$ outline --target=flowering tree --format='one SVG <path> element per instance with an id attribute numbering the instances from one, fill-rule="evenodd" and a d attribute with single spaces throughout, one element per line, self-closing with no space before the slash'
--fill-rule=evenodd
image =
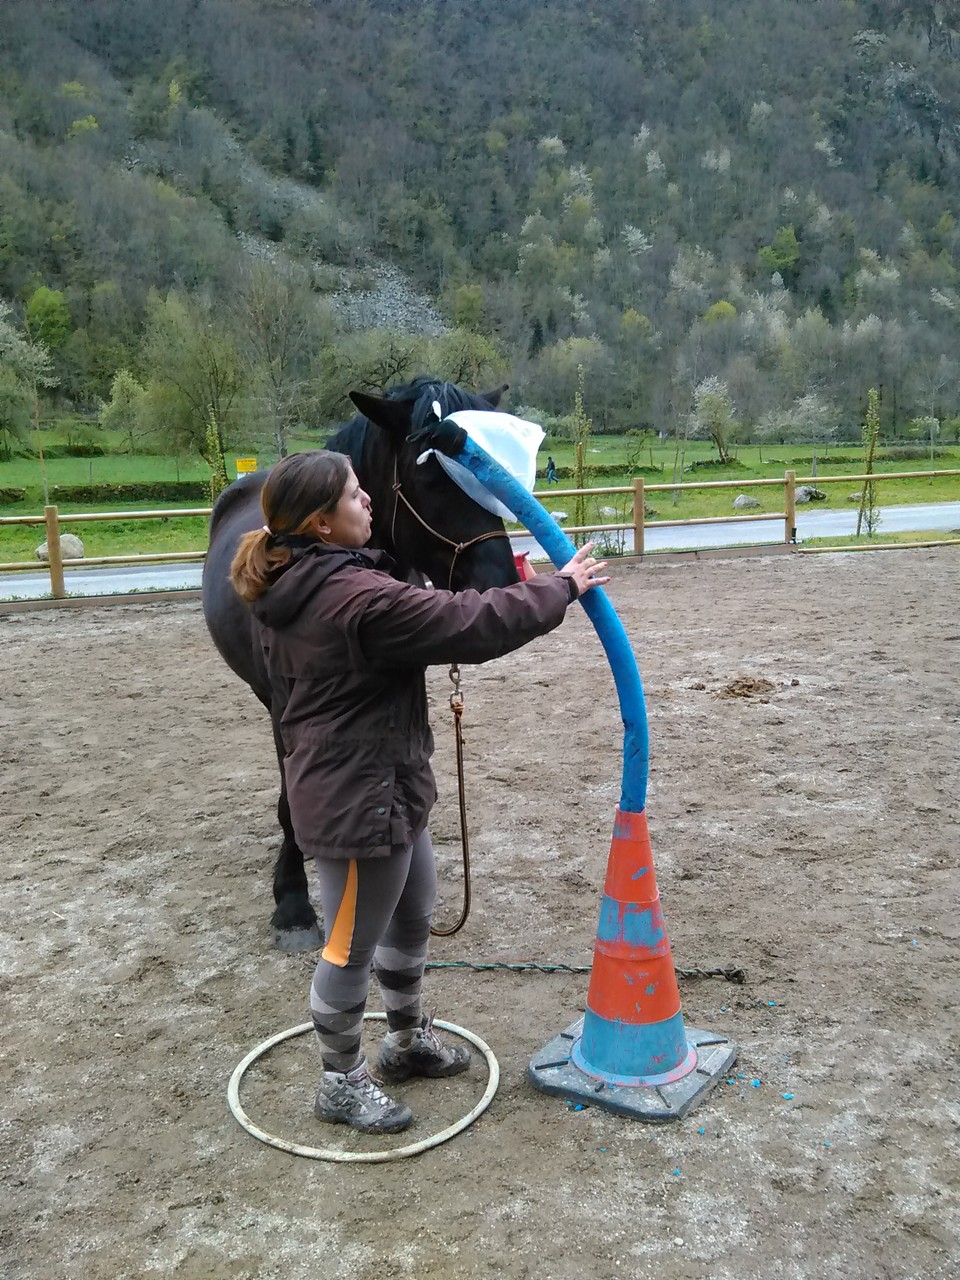
<path id="1" fill-rule="evenodd" d="M 755 433 L 759 441 L 773 439 L 799 441 L 812 444 L 814 448 L 812 463 L 813 474 L 816 475 L 816 456 L 817 446 L 826 444 L 834 438 L 839 428 L 840 419 L 836 407 L 817 392 L 809 392 L 796 398 L 788 409 L 771 411 L 764 416 L 756 426 Z"/>
<path id="2" fill-rule="evenodd" d="M 45 505 L 48 497 L 47 479 L 39 428 L 39 389 L 56 386 L 57 380 L 52 373 L 49 353 L 44 341 L 20 334 L 12 319 L 12 307 L 0 297 L 0 385 L 2 389 L 2 415 L 0 419 L 0 440 L 8 457 L 14 445 L 22 438 L 25 421 L 31 417 L 36 430 Z"/>
<path id="3" fill-rule="evenodd" d="M 719 462 L 725 463 L 730 461 L 728 448 L 734 424 L 734 407 L 728 392 L 727 384 L 714 375 L 700 381 L 694 392 L 694 408 L 689 416 L 688 433 L 693 438 L 711 438 L 717 450 Z"/>

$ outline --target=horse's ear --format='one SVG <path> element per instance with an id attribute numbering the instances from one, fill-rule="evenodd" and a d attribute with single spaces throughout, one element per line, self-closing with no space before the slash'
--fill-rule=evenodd
<path id="1" fill-rule="evenodd" d="M 509 388 L 509 384 L 503 384 L 496 388 L 480 393 L 482 397 L 495 408 L 498 407 L 501 397 Z"/>
<path id="2" fill-rule="evenodd" d="M 351 391 L 349 397 L 359 411 L 373 423 L 387 431 L 407 434 L 410 430 L 412 405 L 410 401 L 397 400 Z"/>

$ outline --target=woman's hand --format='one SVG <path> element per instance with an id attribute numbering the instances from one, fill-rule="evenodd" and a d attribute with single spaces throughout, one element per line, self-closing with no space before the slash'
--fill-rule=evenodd
<path id="1" fill-rule="evenodd" d="M 576 585 L 579 597 L 594 587 L 605 585 L 611 577 L 602 575 L 602 571 L 608 566 L 606 561 L 598 562 L 591 554 L 594 543 L 590 541 L 578 550 L 572 559 L 558 571 L 561 576 L 571 578 Z"/>

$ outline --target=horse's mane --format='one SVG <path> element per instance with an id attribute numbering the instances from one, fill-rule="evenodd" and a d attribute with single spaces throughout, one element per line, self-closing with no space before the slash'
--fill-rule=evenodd
<path id="1" fill-rule="evenodd" d="M 246 475 L 231 484 L 218 495 L 211 512 L 210 525 L 211 535 L 220 522 L 240 503 L 247 502 L 261 490 L 266 476 L 266 471 Z"/>
<path id="2" fill-rule="evenodd" d="M 350 421 L 340 426 L 325 442 L 324 448 L 356 458 L 361 457 L 366 443 L 371 424 L 367 418 L 359 414 Z"/>

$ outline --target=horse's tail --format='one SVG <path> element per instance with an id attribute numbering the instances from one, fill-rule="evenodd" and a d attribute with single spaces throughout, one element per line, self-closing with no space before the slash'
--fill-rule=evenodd
<path id="1" fill-rule="evenodd" d="M 221 522 L 241 503 L 248 502 L 256 498 L 259 494 L 267 475 L 266 470 L 241 476 L 220 493 L 213 506 L 210 521 L 210 534 L 211 540 Z"/>

